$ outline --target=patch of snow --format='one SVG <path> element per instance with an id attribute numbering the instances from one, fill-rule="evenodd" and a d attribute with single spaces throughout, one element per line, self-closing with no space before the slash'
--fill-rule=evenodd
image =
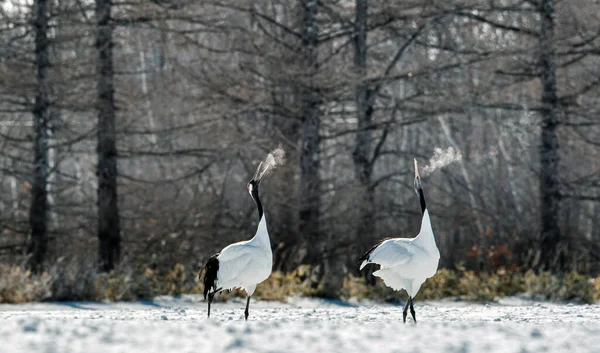
<path id="1" fill-rule="evenodd" d="M 485 304 L 449 301 L 415 302 L 418 325 L 402 323 L 402 306 L 354 300 L 349 302 L 291 297 L 286 303 L 251 300 L 249 322 L 243 320 L 245 298 L 233 299 L 225 303 L 217 301 L 213 303 L 210 320 L 206 318 L 206 303 L 197 296 L 183 296 L 178 298 L 162 297 L 150 302 L 124 303 L 92 303 L 78 302 L 13 305 L 0 305 L 0 352 L 88 352 L 92 353 L 135 352 L 286 352 L 494 352 L 597 352 L 600 345 L 600 305 L 568 305 L 511 298 Z"/>

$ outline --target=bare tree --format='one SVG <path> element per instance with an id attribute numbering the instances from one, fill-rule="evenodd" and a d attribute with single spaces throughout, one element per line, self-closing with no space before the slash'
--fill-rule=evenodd
<path id="1" fill-rule="evenodd" d="M 366 81 L 367 62 L 368 0 L 356 0 L 355 5 L 354 61 L 358 82 L 356 86 L 356 101 L 357 123 L 356 141 L 352 156 L 355 167 L 355 172 L 359 185 L 359 189 L 357 193 L 359 212 L 356 234 L 357 241 L 364 248 L 367 241 L 371 240 L 366 234 L 375 233 L 375 195 L 372 183 L 373 166 L 372 149 L 372 133 L 374 129 L 372 119 L 373 118 L 375 93 Z"/>
<path id="2" fill-rule="evenodd" d="M 597 272 L 600 202 L 599 154 L 600 68 L 597 4 L 584 1 L 465 0 L 459 3 L 440 0 L 391 2 L 386 0 L 324 1 L 259 0 L 250 4 L 239 0 L 94 2 L 37 0 L 49 8 L 47 68 L 39 54 L 31 21 L 39 9 L 24 4 L 0 13 L 0 209 L 4 227 L 0 239 L 1 261 L 17 263 L 29 247 L 33 263 L 39 240 L 32 215 L 46 213 L 47 265 L 59 257 L 98 251 L 102 271 L 117 265 L 163 270 L 181 261 L 189 272 L 215 250 L 245 237 L 255 227 L 254 209 L 243 188 L 254 159 L 281 143 L 287 151 L 288 162 L 265 180 L 265 206 L 277 269 L 292 270 L 302 262 L 312 265 L 311 284 L 327 296 L 337 296 L 345 272 L 359 273 L 353 260 L 382 236 L 414 236 L 421 221 L 409 174 L 413 157 L 429 168 L 424 173 L 434 230 L 441 249 L 443 266 L 462 264 L 473 270 L 493 270 L 498 263 L 547 269 Z M 452 147 L 463 159 L 439 166 L 436 155 Z M 507 259 L 493 265 L 501 248 Z"/>
<path id="3" fill-rule="evenodd" d="M 97 151 L 98 161 L 97 170 L 98 184 L 97 195 L 98 217 L 99 259 L 101 268 L 105 271 L 111 270 L 119 260 L 121 248 L 120 221 L 117 191 L 117 163 L 116 130 L 115 125 L 116 121 L 113 57 L 113 22 L 111 16 L 112 0 L 96 0 L 96 19 L 97 23 L 96 48 L 98 52 L 97 75 L 97 90 L 98 94 L 97 101 L 98 116 L 97 137 Z"/>
<path id="4" fill-rule="evenodd" d="M 559 123 L 556 70 L 557 68 L 555 34 L 555 20 L 556 14 L 554 0 L 543 0 L 539 2 L 540 20 L 540 55 L 539 59 L 540 65 L 540 78 L 542 86 L 541 103 L 541 110 L 542 120 L 541 124 L 540 169 L 541 221 L 541 230 L 542 236 L 541 249 L 542 268 L 548 270 L 557 269 L 564 270 L 564 249 L 561 249 L 561 233 L 559 221 L 561 184 L 558 171 L 559 163 L 559 146 L 557 130 Z"/>
<path id="5" fill-rule="evenodd" d="M 50 56 L 48 32 L 49 10 L 50 0 L 35 0 L 34 5 L 35 56 L 36 76 L 36 92 L 33 110 L 34 128 L 34 149 L 33 174 L 31 192 L 31 203 L 29 217 L 29 221 L 31 229 L 31 242 L 27 250 L 30 255 L 30 266 L 37 272 L 42 270 L 48 246 L 48 182 L 49 170 L 48 149 L 49 131 L 52 113 L 50 90 Z"/>
<path id="6" fill-rule="evenodd" d="M 301 0 L 302 16 L 302 59 L 305 70 L 301 88 L 302 116 L 301 139 L 300 146 L 301 150 L 300 154 L 299 211 L 300 232 L 309 246 L 306 262 L 311 263 L 317 263 L 322 248 L 319 244 L 323 244 L 320 238 L 319 229 L 320 207 L 320 198 L 321 186 L 319 173 L 320 169 L 320 114 L 319 110 L 321 97 L 315 84 L 316 77 L 318 70 L 318 50 L 317 46 L 318 30 L 317 16 L 318 8 L 318 2 L 314 0 Z"/>

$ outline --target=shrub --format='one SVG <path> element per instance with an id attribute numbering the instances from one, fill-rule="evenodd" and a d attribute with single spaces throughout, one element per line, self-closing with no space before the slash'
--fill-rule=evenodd
<path id="1" fill-rule="evenodd" d="M 0 265 L 0 303 L 20 303 L 33 301 L 56 300 L 125 301 L 151 298 L 161 295 L 199 294 L 204 290 L 196 272 L 188 270 L 183 264 L 177 264 L 167 271 L 161 271 L 148 268 L 132 269 L 124 264 L 109 273 L 99 273 L 96 268 L 80 260 L 64 261 L 59 260 L 46 273 L 35 275 L 20 266 Z M 522 293 L 538 299 L 578 301 L 592 303 L 600 299 L 600 276 L 593 278 L 573 272 L 561 276 L 546 272 L 536 273 L 532 270 L 523 273 L 514 268 L 508 269 L 501 267 L 490 273 L 468 271 L 460 267 L 456 270 L 441 269 L 423 284 L 416 299 L 423 300 L 435 300 L 449 297 L 475 301 L 490 301 L 496 298 Z M 292 295 L 317 296 L 319 288 L 315 269 L 309 266 L 301 266 L 287 273 L 276 271 L 256 289 L 254 296 L 266 300 L 283 300 Z M 395 302 L 405 299 L 406 294 L 387 287 L 378 277 L 371 285 L 366 278 L 348 274 L 344 280 L 340 297 Z M 244 291 L 235 290 L 218 295 L 222 301 L 234 296 L 245 296 Z"/>
<path id="2" fill-rule="evenodd" d="M 467 271 L 459 267 L 458 270 L 441 269 L 423 284 L 416 299 L 421 300 L 433 300 L 451 297 L 472 301 L 491 301 L 500 297 L 510 296 L 524 293 L 534 298 L 552 300 L 578 301 L 588 303 L 593 303 L 600 298 L 600 276 L 595 279 L 576 273 L 570 273 L 560 276 L 544 272 L 537 274 L 532 271 L 528 271 L 524 274 L 515 269 L 500 268 L 492 273 Z M 347 298 L 351 297 L 385 301 L 390 301 L 401 297 L 405 298 L 405 294 L 391 291 L 378 279 L 375 285 L 367 286 L 364 278 L 350 275 L 344 283 L 343 297 Z"/>
<path id="3" fill-rule="evenodd" d="M 435 275 L 423 284 L 417 297 L 417 299 L 428 299 L 430 300 L 448 297 L 455 297 L 461 295 L 461 288 L 459 288 L 459 279 L 457 276 L 456 272 L 448 269 L 440 269 Z"/>
<path id="4" fill-rule="evenodd" d="M 21 266 L 10 266 L 2 264 L 0 267 L 0 303 L 20 303 L 36 301 L 42 301 L 52 296 L 52 279 L 46 271 L 40 275 L 35 275 Z"/>
<path id="5" fill-rule="evenodd" d="M 400 298 L 400 294 L 394 291 L 385 285 L 381 279 L 376 279 L 375 285 L 368 285 L 368 281 L 363 277 L 357 277 L 351 274 L 349 274 L 345 279 L 343 288 L 341 292 L 342 298 L 353 298 L 375 300 L 381 300 L 387 302 L 397 302 Z"/>

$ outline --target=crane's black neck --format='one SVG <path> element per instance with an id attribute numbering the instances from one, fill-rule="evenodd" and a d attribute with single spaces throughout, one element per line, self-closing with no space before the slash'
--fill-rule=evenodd
<path id="1" fill-rule="evenodd" d="M 426 208 L 426 203 L 423 190 L 421 186 L 419 185 L 417 192 L 419 197 L 422 212 L 424 215 Z"/>
<path id="2" fill-rule="evenodd" d="M 258 212 L 258 218 L 259 222 L 260 222 L 263 216 L 263 207 L 261 201 L 260 202 L 259 192 L 257 188 L 254 188 L 252 191 L 251 195 L 256 204 Z"/>

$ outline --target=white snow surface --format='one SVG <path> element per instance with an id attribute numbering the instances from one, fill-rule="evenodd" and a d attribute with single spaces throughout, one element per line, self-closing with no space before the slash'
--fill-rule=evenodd
<path id="1" fill-rule="evenodd" d="M 478 352 L 579 352 L 600 352 L 600 306 L 535 302 L 514 298 L 510 298 L 487 304 L 479 304 L 449 301 L 415 302 L 418 324 L 412 322 L 402 323 L 402 306 L 365 302 L 335 302 L 315 299 L 291 298 L 285 303 L 251 300 L 249 322 L 243 321 L 244 299 L 234 299 L 225 303 L 217 300 L 213 303 L 211 319 L 206 319 L 206 303 L 197 296 L 185 296 L 180 298 L 158 298 L 151 302 L 105 304 L 80 302 L 13 305 L 0 305 L 0 352 L 38 352 L 42 353 L 95 352 L 109 353 L 118 352 L 212 352 L 379 352 L 450 352 L 455 353 Z"/>

